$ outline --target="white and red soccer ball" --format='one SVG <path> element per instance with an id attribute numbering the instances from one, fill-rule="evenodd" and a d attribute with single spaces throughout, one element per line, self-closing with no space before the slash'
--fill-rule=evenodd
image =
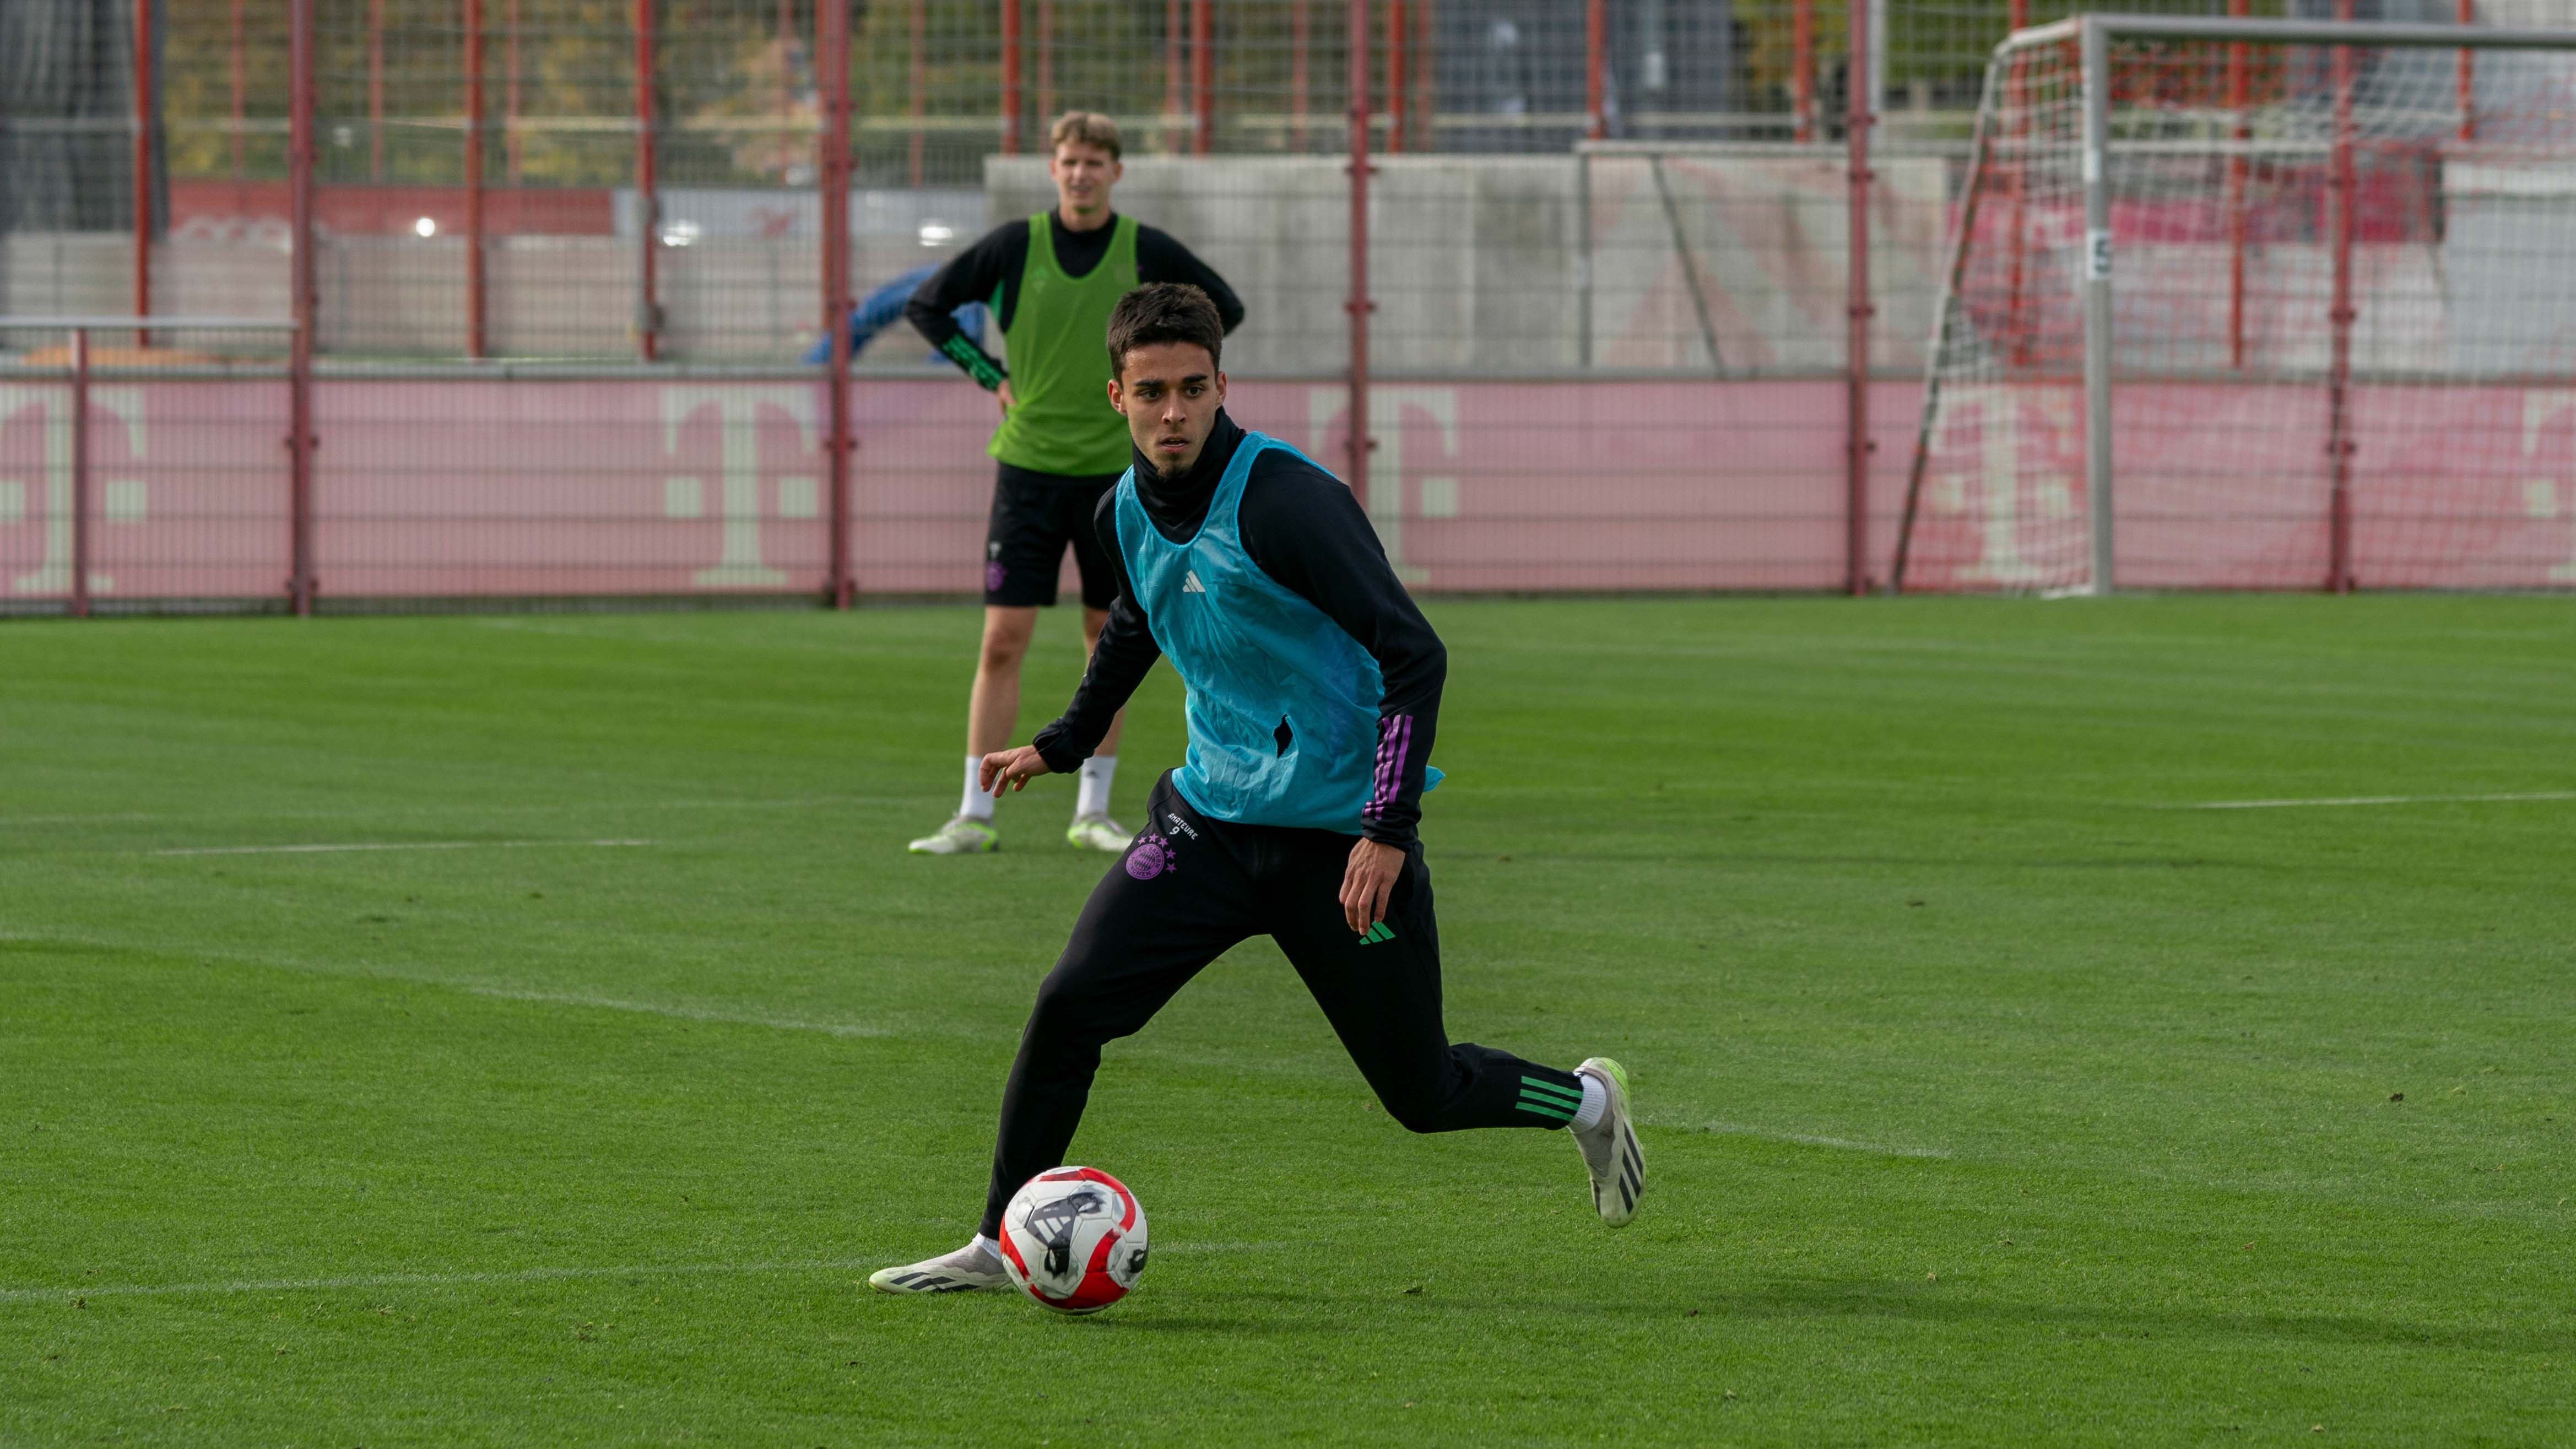
<path id="1" fill-rule="evenodd" d="M 1074 1315 L 1096 1312 L 1119 1300 L 1134 1286 L 1148 1260 L 1147 1222 L 1136 1196 L 1112 1175 L 1090 1167 L 1068 1166 L 1043 1173 L 1024 1184 L 1006 1207 L 999 1240 L 1004 1267 L 1014 1284 L 1042 1306 Z"/>

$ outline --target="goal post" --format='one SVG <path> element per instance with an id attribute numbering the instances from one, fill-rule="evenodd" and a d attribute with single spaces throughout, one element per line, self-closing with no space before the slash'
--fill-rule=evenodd
<path id="1" fill-rule="evenodd" d="M 1892 587 L 2098 593 L 2122 586 L 2187 588 L 2522 587 L 2576 583 L 2576 201 L 2576 32 L 2441 25 L 2088 14 L 2013 33 L 1991 55 L 1956 210 L 1891 574 Z"/>

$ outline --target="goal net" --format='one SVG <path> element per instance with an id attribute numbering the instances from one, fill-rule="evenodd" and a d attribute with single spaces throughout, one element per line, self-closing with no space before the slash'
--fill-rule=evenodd
<path id="1" fill-rule="evenodd" d="M 1896 587 L 2039 591 L 2144 588 L 2563 587 L 2576 583 L 2576 33 L 2397 24 L 2095 16 L 2015 33 L 1991 59 L 1959 207 L 1897 544 Z"/>

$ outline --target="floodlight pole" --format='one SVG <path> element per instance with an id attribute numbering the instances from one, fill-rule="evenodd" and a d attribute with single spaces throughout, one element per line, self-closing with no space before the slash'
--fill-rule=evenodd
<path id="1" fill-rule="evenodd" d="M 2107 596 L 2114 588 L 2112 357 L 2112 257 L 2107 168 L 2109 63 L 2107 30 L 2095 17 L 2081 18 L 2079 37 L 2083 101 L 2081 146 L 2086 236 L 2083 285 L 2086 478 L 2091 551 L 2089 592 Z"/>

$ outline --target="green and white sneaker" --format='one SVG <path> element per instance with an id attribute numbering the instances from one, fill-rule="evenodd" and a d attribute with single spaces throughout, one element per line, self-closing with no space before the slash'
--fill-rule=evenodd
<path id="1" fill-rule="evenodd" d="M 938 855 L 957 855 L 994 852 L 998 846 L 998 832 L 988 821 L 960 814 L 932 834 L 912 841 L 907 848 L 912 853 Z"/>
<path id="2" fill-rule="evenodd" d="M 1613 1059 L 1591 1057 L 1575 1068 L 1575 1075 L 1598 1083 L 1607 1095 L 1607 1104 L 1599 1121 L 1591 1129 L 1572 1131 L 1588 1170 L 1595 1209 L 1604 1222 L 1615 1229 L 1632 1221 L 1644 1184 L 1642 1156 L 1632 1123 L 1630 1094 L 1625 1069 Z"/>
<path id="3" fill-rule="evenodd" d="M 1118 853 L 1125 851 L 1132 841 L 1132 834 L 1104 813 L 1093 813 L 1076 817 L 1067 830 L 1067 843 L 1076 848 Z"/>
<path id="4" fill-rule="evenodd" d="M 877 1291 L 901 1295 L 945 1293 L 1008 1286 L 1010 1280 L 999 1257 L 984 1246 L 980 1238 L 956 1251 L 916 1263 L 879 1270 L 868 1279 L 869 1286 Z"/>

